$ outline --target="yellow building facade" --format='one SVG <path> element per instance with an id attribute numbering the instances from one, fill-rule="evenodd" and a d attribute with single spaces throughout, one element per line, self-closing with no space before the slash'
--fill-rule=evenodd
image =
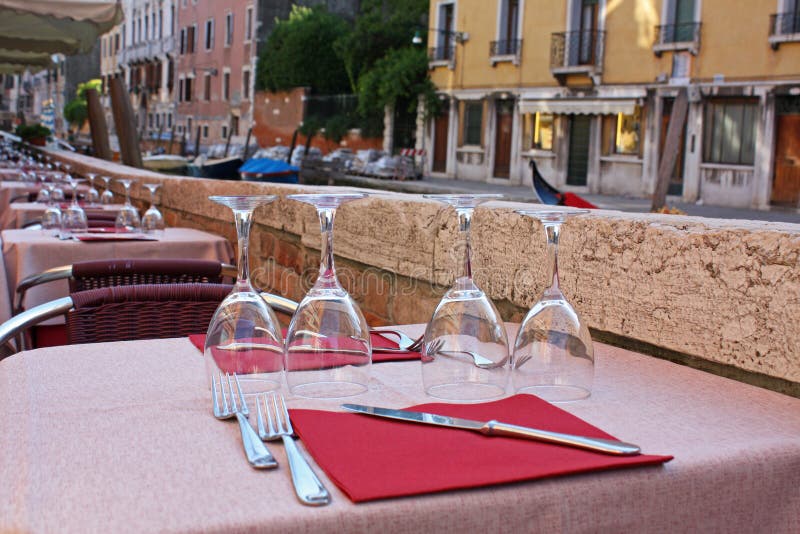
<path id="1" fill-rule="evenodd" d="M 428 38 L 430 74 L 439 94 L 441 113 L 426 122 L 417 148 L 425 149 L 428 174 L 502 184 L 530 184 L 532 161 L 547 181 L 561 190 L 639 196 L 652 195 L 659 173 L 669 180 L 669 194 L 717 205 L 766 208 L 775 203 L 797 206 L 800 199 L 800 0 L 431 0 Z"/>

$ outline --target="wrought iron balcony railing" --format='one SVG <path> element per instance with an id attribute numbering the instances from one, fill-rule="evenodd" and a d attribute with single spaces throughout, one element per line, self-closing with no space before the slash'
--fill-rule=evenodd
<path id="1" fill-rule="evenodd" d="M 790 12 L 772 14 L 770 17 L 770 36 L 796 34 L 800 34 L 800 9 Z"/>
<path id="2" fill-rule="evenodd" d="M 506 40 L 492 41 L 490 44 L 490 56 L 517 56 L 520 54 L 522 43 L 522 39 L 514 39 L 510 40 Z"/>
<path id="3" fill-rule="evenodd" d="M 687 23 L 664 25 L 656 27 L 656 43 L 659 45 L 678 43 L 699 43 L 701 23 L 696 22 Z"/>
<path id="4" fill-rule="evenodd" d="M 433 47 L 429 49 L 429 61 L 453 61 L 454 57 L 454 47 L 451 45 L 445 45 L 447 46 Z"/>
<path id="5" fill-rule="evenodd" d="M 592 30 L 554 33 L 551 37 L 551 52 L 550 56 L 551 70 L 582 66 L 591 67 L 596 71 L 602 67 L 602 62 L 605 32 Z"/>

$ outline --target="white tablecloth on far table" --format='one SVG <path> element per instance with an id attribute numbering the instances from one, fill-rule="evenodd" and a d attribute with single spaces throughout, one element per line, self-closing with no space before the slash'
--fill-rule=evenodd
<path id="1" fill-rule="evenodd" d="M 9 213 L 8 217 L 3 217 L 3 222 L 9 226 L 2 227 L 2 229 L 18 229 L 22 228 L 27 224 L 40 219 L 48 205 L 36 202 L 16 202 L 8 206 Z M 108 205 L 101 205 L 83 206 L 84 210 L 89 218 L 94 214 L 100 213 L 105 214 L 117 214 L 123 206 L 123 204 L 110 204 Z M 113 220 L 110 225 L 113 226 Z"/>
<path id="2" fill-rule="evenodd" d="M 81 261 L 121 258 L 153 258 L 200 259 L 230 262 L 234 253 L 229 242 L 222 237 L 199 230 L 186 228 L 168 228 L 159 241 L 115 241 L 89 242 L 63 241 L 37 230 L 6 230 L 2 232 L 2 249 L 7 285 L 3 290 L 3 297 L 13 303 L 13 294 L 18 284 L 27 277 L 48 269 Z M 66 279 L 34 287 L 27 292 L 24 304 L 27 308 L 68 295 L 68 285 Z M 0 317 L 2 321 L 8 319 Z"/>
<path id="3" fill-rule="evenodd" d="M 334 499 L 328 507 L 311 508 L 300 504 L 293 493 L 282 443 L 268 444 L 280 465 L 277 470 L 254 470 L 245 462 L 237 423 L 213 419 L 202 357 L 186 338 L 57 347 L 24 352 L 0 361 L 0 532 L 52 532 L 314 532 L 451 533 L 538 532 L 733 532 L 796 533 L 800 506 L 800 400 L 611 346 L 596 344 L 596 380 L 591 398 L 560 406 L 621 439 L 639 444 L 645 453 L 672 454 L 675 459 L 662 466 L 589 473 L 493 487 L 354 504 L 317 468 Z M 422 393 L 419 361 L 373 364 L 371 391 L 350 400 L 312 401 L 287 396 L 289 408 L 310 407 L 336 410 L 342 401 L 397 407 L 432 401 Z"/>

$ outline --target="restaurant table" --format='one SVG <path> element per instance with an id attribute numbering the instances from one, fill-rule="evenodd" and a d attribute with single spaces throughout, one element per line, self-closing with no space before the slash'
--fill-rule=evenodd
<path id="1" fill-rule="evenodd" d="M 37 202 L 16 202 L 8 206 L 8 215 L 0 218 L 0 229 L 21 229 L 27 224 L 35 221 L 40 220 L 47 206 L 45 203 Z M 117 214 L 125 204 L 113 204 L 99 205 L 84 205 L 82 206 L 88 218 L 92 218 L 93 214 Z"/>
<path id="2" fill-rule="evenodd" d="M 316 470 L 332 495 L 331 505 L 315 508 L 302 506 L 294 495 L 281 442 L 268 444 L 280 465 L 277 470 L 253 470 L 245 460 L 237 424 L 213 419 L 202 356 L 186 338 L 68 346 L 27 351 L 0 362 L 0 531 L 59 532 L 209 532 L 232 531 L 275 532 L 381 532 L 392 533 L 453 532 L 797 532 L 800 503 L 800 400 L 608 345 L 596 343 L 596 376 L 591 398 L 558 406 L 622 440 L 639 444 L 646 454 L 673 454 L 675 459 L 661 466 L 641 467 L 353 504 L 317 466 Z M 286 395 L 289 407 L 337 410 L 341 401 L 397 407 L 433 401 L 422 393 L 419 361 L 373 364 L 370 391 L 346 400 L 308 400 Z M 421 324 L 406 329 L 412 336 L 422 331 Z"/>
<path id="3" fill-rule="evenodd" d="M 200 259 L 230 262 L 233 257 L 233 249 L 229 242 L 221 236 L 190 228 L 167 228 L 162 236 L 156 241 L 122 241 L 78 242 L 71 240 L 62 240 L 39 230 L 3 230 L 2 235 L 2 249 L 7 285 L 0 288 L 0 299 L 6 298 L 13 303 L 13 294 L 18 284 L 27 277 L 48 269 L 81 261 L 121 258 Z M 24 304 L 27 308 L 69 295 L 66 279 L 32 287 L 26 294 Z M 8 318 L 0 316 L 0 323 Z"/>

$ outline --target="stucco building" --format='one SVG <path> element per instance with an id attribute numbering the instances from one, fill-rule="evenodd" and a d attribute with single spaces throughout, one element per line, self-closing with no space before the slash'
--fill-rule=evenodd
<path id="1" fill-rule="evenodd" d="M 676 129 L 680 135 L 669 191 L 687 201 L 764 208 L 773 203 L 797 205 L 800 193 L 800 3 L 793 0 L 638 0 L 619 2 L 608 0 L 431 0 L 429 41 L 431 76 L 439 92 L 444 113 L 426 123 L 417 148 L 428 148 L 427 170 L 433 175 L 497 183 L 529 183 L 529 161 L 534 159 L 543 175 L 559 188 L 583 192 L 646 196 L 653 192 L 674 102 L 683 91 L 689 101 L 688 112 Z"/>

